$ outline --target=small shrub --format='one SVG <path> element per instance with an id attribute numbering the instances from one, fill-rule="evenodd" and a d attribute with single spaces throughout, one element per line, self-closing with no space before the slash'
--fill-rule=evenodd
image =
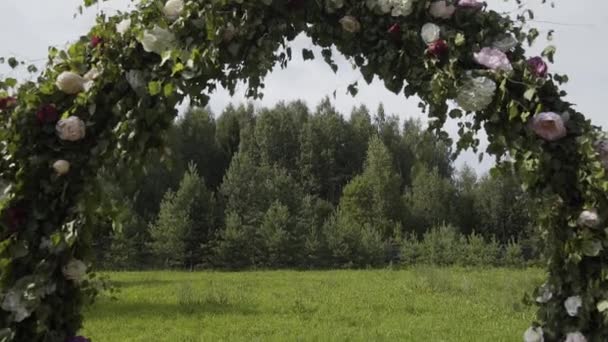
<path id="1" fill-rule="evenodd" d="M 525 266 L 525 262 L 521 245 L 517 242 L 512 240 L 505 246 L 503 261 L 503 266 L 514 267 L 521 267 Z"/>

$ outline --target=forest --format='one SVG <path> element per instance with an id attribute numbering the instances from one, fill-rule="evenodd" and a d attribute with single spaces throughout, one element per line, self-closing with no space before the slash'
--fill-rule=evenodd
<path id="1" fill-rule="evenodd" d="M 407 119 L 400 123 L 398 115 L 385 113 L 382 104 L 374 111 L 364 106 L 355 107 L 348 116 L 338 112 L 327 97 L 312 110 L 302 101 L 276 104 L 273 108 L 255 108 L 252 104 L 230 105 L 217 115 L 207 109 L 191 108 L 175 121 L 165 137 L 166 147 L 147 156 L 144 167 L 131 170 L 103 169 L 99 177 L 104 190 L 100 199 L 103 208 L 115 213 L 111 219 L 101 217 L 93 241 L 99 265 L 105 269 L 146 269 L 155 268 L 196 269 L 353 268 L 419 264 L 477 266 L 525 266 L 538 262 L 542 256 L 535 227 L 535 200 L 523 191 L 518 181 L 505 167 L 479 176 L 471 166 L 455 169 L 453 144 L 448 137 L 427 129 L 420 120 Z"/>

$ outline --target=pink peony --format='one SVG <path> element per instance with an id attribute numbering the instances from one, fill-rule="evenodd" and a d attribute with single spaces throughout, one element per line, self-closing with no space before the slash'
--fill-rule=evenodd
<path id="1" fill-rule="evenodd" d="M 535 115 L 532 120 L 532 128 L 535 133 L 539 136 L 545 140 L 550 141 L 555 141 L 561 139 L 567 135 L 567 131 L 562 118 L 559 114 L 552 112 L 543 112 Z"/>
<path id="2" fill-rule="evenodd" d="M 506 54 L 498 49 L 494 48 L 485 47 L 478 52 L 474 54 L 474 59 L 477 63 L 486 67 L 493 70 L 497 70 L 510 71 L 513 69 L 511 64 Z"/>

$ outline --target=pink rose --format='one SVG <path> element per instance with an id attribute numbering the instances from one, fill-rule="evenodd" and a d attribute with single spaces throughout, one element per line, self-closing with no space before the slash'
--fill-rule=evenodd
<path id="1" fill-rule="evenodd" d="M 474 54 L 474 59 L 477 63 L 486 67 L 493 70 L 497 70 L 510 71 L 513 69 L 511 64 L 506 54 L 498 49 L 494 48 L 485 47 L 478 52 Z"/>
<path id="2" fill-rule="evenodd" d="M 527 63 L 530 70 L 536 77 L 540 77 L 543 78 L 547 76 L 548 68 L 547 64 L 545 63 L 541 57 L 533 57 L 528 60 Z"/>
<path id="3" fill-rule="evenodd" d="M 478 9 L 484 7 L 484 3 L 476 0 L 461 0 L 458 2 L 458 6 L 460 7 Z"/>
<path id="4" fill-rule="evenodd" d="M 95 48 L 103 42 L 103 39 L 100 37 L 96 35 L 92 36 L 90 44 L 91 44 L 91 47 Z"/>
<path id="5" fill-rule="evenodd" d="M 433 17 L 443 19 L 448 19 L 452 17 L 456 10 L 456 7 L 452 5 L 448 5 L 447 1 L 443 0 L 433 2 L 430 6 L 429 12 Z"/>
<path id="6" fill-rule="evenodd" d="M 555 141 L 561 139 L 567 135 L 567 131 L 562 118 L 559 114 L 552 112 L 543 112 L 535 115 L 532 119 L 532 128 L 535 133 L 539 136 L 545 140 L 550 141 Z"/>

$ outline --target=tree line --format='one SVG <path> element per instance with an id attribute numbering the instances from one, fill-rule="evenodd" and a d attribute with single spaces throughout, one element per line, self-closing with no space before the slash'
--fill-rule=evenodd
<path id="1" fill-rule="evenodd" d="M 166 152 L 147 155 L 142 173 L 106 169 L 99 175 L 105 189 L 104 202 L 116 209 L 114 223 L 107 221 L 95 233 L 94 239 L 100 265 L 111 269 L 168 268 L 322 268 L 379 266 L 391 263 L 418 263 L 478 265 L 522 265 L 539 257 L 534 228 L 534 200 L 528 197 L 510 172 L 494 173 L 478 177 L 470 166 L 455 171 L 451 142 L 444 137 L 426 129 L 419 120 L 407 119 L 402 125 L 396 115 L 387 115 L 381 104 L 374 113 L 364 106 L 354 108 L 347 119 L 326 98 L 313 110 L 300 101 L 279 104 L 271 108 L 255 108 L 251 105 L 229 106 L 217 117 L 208 109 L 192 108 L 174 122 L 166 137 Z"/>

